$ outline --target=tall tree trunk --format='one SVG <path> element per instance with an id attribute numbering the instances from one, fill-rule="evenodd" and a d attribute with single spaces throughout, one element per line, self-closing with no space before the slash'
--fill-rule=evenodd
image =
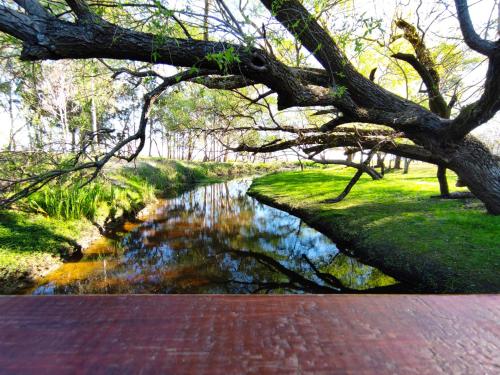
<path id="1" fill-rule="evenodd" d="M 448 197 L 449 195 L 449 190 L 448 183 L 446 175 L 446 167 L 442 165 L 438 165 L 437 176 L 439 182 L 440 188 L 440 193 L 441 197 Z"/>
<path id="2" fill-rule="evenodd" d="M 10 126 L 9 137 L 8 150 L 11 151 L 15 151 L 16 147 L 15 136 L 15 121 L 14 116 L 13 95 L 14 95 L 13 90 L 13 86 L 12 81 L 9 85 L 9 112 Z"/>
<path id="3" fill-rule="evenodd" d="M 467 136 L 458 146 L 449 162 L 448 168 L 454 171 L 474 195 L 484 203 L 489 213 L 499 215 L 500 213 L 500 158 L 492 154 L 488 148 L 481 142 L 472 136 Z"/>
<path id="4" fill-rule="evenodd" d="M 151 118 L 149 126 L 149 149 L 148 156 L 151 157 L 152 157 L 152 152 L 153 134 L 153 129 L 154 123 L 153 118 Z"/>
<path id="5" fill-rule="evenodd" d="M 183 137 L 182 133 L 179 133 L 178 136 L 178 160 L 183 160 L 183 148 L 182 144 L 183 140 Z"/>
<path id="6" fill-rule="evenodd" d="M 224 154 L 224 156 L 223 161 L 226 162 L 228 161 L 229 153 L 229 149 L 223 148 L 222 147 Z M 229 143 L 229 135 L 226 135 L 225 140 L 225 144 L 228 145 Z"/>
<path id="7" fill-rule="evenodd" d="M 397 170 L 401 169 L 401 156 L 396 156 L 395 158 L 394 165 L 394 169 L 398 169 Z"/>
<path id="8" fill-rule="evenodd" d="M 181 145 L 182 149 L 182 158 L 183 160 L 187 160 L 188 148 L 186 139 L 187 137 L 186 133 L 182 133 L 182 141 Z"/>
<path id="9" fill-rule="evenodd" d="M 174 159 L 176 160 L 180 160 L 179 145 L 179 137 L 178 133 L 174 133 Z"/>
<path id="10" fill-rule="evenodd" d="M 204 132 L 203 138 L 204 146 L 203 144 L 204 153 L 203 162 L 207 162 L 208 160 L 208 145 L 207 134 L 208 133 Z"/>
<path id="11" fill-rule="evenodd" d="M 74 128 L 70 130 L 71 134 L 71 150 L 72 152 L 76 152 L 76 128 L 75 130 Z"/>
<path id="12" fill-rule="evenodd" d="M 172 133 L 170 133 L 167 137 L 168 155 L 168 159 L 172 159 L 174 158 L 173 155 L 172 138 Z"/>
<path id="13" fill-rule="evenodd" d="M 377 162 L 376 163 L 375 168 L 380 168 L 381 170 L 381 175 L 383 176 L 385 173 L 385 159 L 387 155 L 386 153 L 378 152 L 376 154 L 377 159 L 376 157 Z"/>
<path id="14" fill-rule="evenodd" d="M 161 128 L 161 151 L 159 151 L 159 155 L 162 159 L 164 155 L 165 138 L 165 135 L 164 128 Z"/>
<path id="15" fill-rule="evenodd" d="M 98 130 L 97 117 L 97 112 L 95 100 L 95 87 L 94 78 L 92 75 L 91 80 L 91 115 L 92 131 L 95 135 Z M 101 140 L 99 134 L 96 138 L 97 139 L 97 143 L 98 147 L 101 143 Z M 92 147 L 93 149 L 93 145 L 92 143 Z"/>
<path id="16" fill-rule="evenodd" d="M 211 161 L 215 162 L 216 160 L 216 142 L 215 137 L 212 137 L 211 154 Z"/>
<path id="17" fill-rule="evenodd" d="M 62 129 L 62 150 L 65 151 L 66 151 L 67 138 L 67 134 L 66 119 L 63 108 L 59 108 L 59 113 L 60 121 Z"/>
<path id="18" fill-rule="evenodd" d="M 189 131 L 188 130 L 187 137 L 188 135 L 187 148 L 187 160 L 190 161 L 192 160 L 192 156 L 194 147 L 193 142 L 193 137 L 191 132 Z"/>
<path id="19" fill-rule="evenodd" d="M 409 166 L 411 162 L 412 159 L 408 158 L 404 158 L 404 165 L 403 174 L 408 174 L 409 170 Z"/>
<path id="20" fill-rule="evenodd" d="M 34 150 L 34 134 L 32 133 L 32 129 L 33 130 L 31 125 L 29 122 L 26 124 L 28 140 L 29 150 L 32 151 Z"/>
<path id="21" fill-rule="evenodd" d="M 204 12 L 203 27 L 203 39 L 204 41 L 208 41 L 209 37 L 209 33 L 208 26 L 209 25 L 208 20 L 210 4 L 210 0 L 205 0 Z"/>

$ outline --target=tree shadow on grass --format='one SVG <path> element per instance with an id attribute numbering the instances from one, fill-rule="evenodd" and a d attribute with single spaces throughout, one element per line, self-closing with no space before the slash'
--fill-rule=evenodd
<path id="1" fill-rule="evenodd" d="M 57 233 L 51 228 L 38 223 L 28 222 L 23 221 L 21 215 L 7 211 L 2 211 L 0 214 L 0 227 L 3 227 L 0 231 L 0 247 L 12 250 L 19 253 L 25 253 L 42 252 L 52 254 L 61 255 L 64 259 L 81 251 L 81 246 L 73 239 Z"/>

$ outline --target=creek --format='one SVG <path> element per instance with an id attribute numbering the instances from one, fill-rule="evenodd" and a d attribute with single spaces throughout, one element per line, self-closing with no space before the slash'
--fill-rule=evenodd
<path id="1" fill-rule="evenodd" d="M 299 218 L 261 203 L 246 194 L 252 179 L 241 179 L 198 187 L 170 199 L 161 199 L 142 213 L 136 220 L 126 222 L 109 235 L 93 243 L 78 260 L 68 262 L 36 284 L 28 293 L 33 294 L 46 294 L 171 293 L 226 294 L 267 293 L 336 293 L 405 291 L 396 280 L 377 269 L 362 263 L 337 247 L 329 238 L 307 225 Z"/>

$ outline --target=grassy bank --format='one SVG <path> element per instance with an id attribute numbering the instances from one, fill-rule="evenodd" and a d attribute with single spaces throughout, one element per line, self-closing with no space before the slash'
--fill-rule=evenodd
<path id="1" fill-rule="evenodd" d="M 500 292 L 500 279 L 497 274 L 500 267 L 500 217 L 489 216 L 480 202 L 476 200 L 463 201 L 432 199 L 439 191 L 434 167 L 417 165 L 409 174 L 393 173 L 387 175 L 382 181 L 372 181 L 367 177 L 362 178 L 345 200 L 335 204 L 323 203 L 325 199 L 332 198 L 341 192 L 354 173 L 352 169 L 342 168 L 281 173 L 262 177 L 255 180 L 250 193 L 266 202 L 294 213 L 335 240 L 355 251 L 362 261 L 378 267 L 387 273 L 419 284 L 430 290 L 449 292 Z M 454 186 L 457 177 L 451 174 L 449 178 L 450 186 Z"/>
<path id="2" fill-rule="evenodd" d="M 168 194 L 176 194 L 180 191 L 191 185 L 217 182 L 226 179 L 274 172 L 285 169 L 296 169 L 298 165 L 294 163 L 235 163 L 229 162 L 225 163 L 219 162 L 188 162 L 166 161 L 162 159 L 154 158 L 149 158 L 144 162 L 140 162 L 134 167 L 126 167 L 121 170 L 121 176 L 117 178 L 135 179 L 140 183 L 146 182 L 152 185 L 157 192 L 162 192 Z"/>
<path id="3" fill-rule="evenodd" d="M 245 175 L 250 175 L 275 171 L 287 166 L 279 164 L 211 163 L 181 162 L 152 159 L 142 159 L 133 166 L 114 165 L 107 170 L 104 175 L 91 184 L 82 188 L 70 181 L 49 186 L 20 203 L 17 210 L 0 211 L 0 293 L 10 293 L 30 283 L 32 279 L 42 276 L 60 265 L 63 258 L 88 244 L 99 236 L 98 227 L 103 227 L 125 215 L 134 213 L 153 200 L 157 194 L 175 194 L 193 184 L 214 182 Z"/>

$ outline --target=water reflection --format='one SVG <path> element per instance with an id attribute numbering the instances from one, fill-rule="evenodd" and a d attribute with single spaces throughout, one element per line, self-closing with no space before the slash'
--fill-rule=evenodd
<path id="1" fill-rule="evenodd" d="M 364 291 L 382 292 L 400 288 L 395 281 L 374 268 L 364 265 L 340 252 L 328 238 L 305 224 L 299 219 L 284 212 L 264 205 L 246 195 L 250 180 L 207 185 L 185 193 L 174 199 L 162 201 L 137 223 L 126 223 L 120 240 L 112 244 L 104 242 L 93 246 L 79 262 L 67 264 L 46 279 L 34 290 L 34 294 L 73 293 L 332 293 Z"/>

